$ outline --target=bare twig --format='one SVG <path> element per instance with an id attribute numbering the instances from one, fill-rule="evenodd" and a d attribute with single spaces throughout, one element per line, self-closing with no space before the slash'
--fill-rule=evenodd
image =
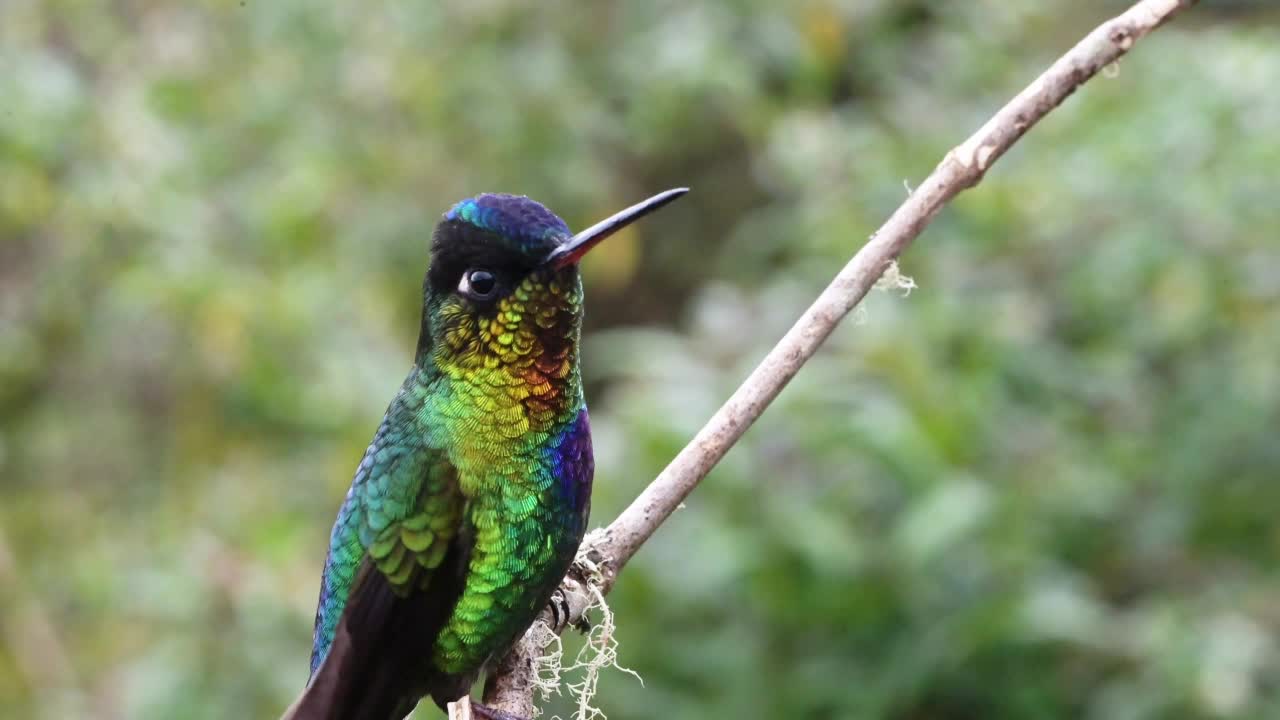
<path id="1" fill-rule="evenodd" d="M 1006 105 L 969 138 L 949 152 L 931 175 L 918 187 L 850 261 L 709 422 L 612 524 L 586 538 L 582 555 L 599 569 L 603 593 L 612 588 L 620 570 L 745 432 L 849 312 L 863 299 L 879 277 L 954 196 L 980 182 L 989 167 L 1034 125 L 1092 77 L 1128 52 L 1139 40 L 1184 9 L 1194 5 L 1196 0 L 1141 0 L 1124 13 L 1095 29 Z M 526 717 L 533 706 L 531 684 L 526 676 L 544 647 L 526 635 L 488 681 L 485 694 L 488 704 Z M 565 601 L 555 612 L 550 607 L 541 617 L 557 632 L 579 620 L 588 602 L 581 573 L 571 573 L 561 588 Z"/>

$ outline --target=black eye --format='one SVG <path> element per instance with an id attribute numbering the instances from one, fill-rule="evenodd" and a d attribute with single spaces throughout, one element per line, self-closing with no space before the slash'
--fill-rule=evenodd
<path id="1" fill-rule="evenodd" d="M 484 269 L 471 269 L 464 273 L 459 283 L 458 290 L 461 295 L 482 300 L 491 297 L 497 289 L 497 277 L 491 272 Z"/>

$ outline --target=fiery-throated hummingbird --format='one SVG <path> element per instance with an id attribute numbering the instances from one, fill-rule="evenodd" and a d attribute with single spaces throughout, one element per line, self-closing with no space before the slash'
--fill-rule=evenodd
<path id="1" fill-rule="evenodd" d="M 573 236 L 562 219 L 531 198 L 487 193 L 456 203 L 435 228 L 423 290 L 422 320 L 415 361 L 365 453 L 332 531 L 316 612 L 310 682 L 287 716 L 299 720 L 399 720 L 428 693 L 441 707 L 466 695 L 486 663 L 499 657 L 529 627 L 571 565 L 586 528 L 594 467 L 589 424 L 578 363 L 584 295 L 577 262 L 601 239 L 688 192 L 683 187 L 655 195 Z M 472 705 L 477 714 L 503 717 L 482 705 Z"/>

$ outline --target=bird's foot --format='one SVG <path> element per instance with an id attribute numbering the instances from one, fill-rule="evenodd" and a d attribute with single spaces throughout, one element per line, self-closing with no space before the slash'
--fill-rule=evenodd
<path id="1" fill-rule="evenodd" d="M 591 628 L 590 620 L 584 614 L 571 624 L 569 622 L 572 618 L 572 608 L 568 599 L 559 587 L 554 592 L 549 604 L 551 615 L 551 629 L 558 633 L 566 627 L 571 627 L 585 634 L 589 633 Z"/>

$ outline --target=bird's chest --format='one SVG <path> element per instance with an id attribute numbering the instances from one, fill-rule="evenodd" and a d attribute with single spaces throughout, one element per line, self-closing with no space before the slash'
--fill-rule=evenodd
<path id="1" fill-rule="evenodd" d="M 483 515 L 476 520 L 517 523 L 532 517 L 548 515 L 566 517 L 584 513 L 588 507 L 594 468 L 589 417 L 583 406 L 559 423 L 527 433 L 500 434 L 484 428 L 456 433 L 449 449 L 450 460 L 457 470 L 459 489 L 469 505 Z"/>
<path id="2" fill-rule="evenodd" d="M 558 582 L 572 560 L 586 528 L 594 467 L 586 409 L 535 449 L 513 451 L 508 457 L 496 460 L 475 477 L 459 474 L 463 492 L 467 497 L 467 520 L 473 534 L 472 571 L 492 582 L 493 589 L 511 609 L 544 603 L 542 596 L 548 587 Z"/>
<path id="3" fill-rule="evenodd" d="M 441 670 L 453 674 L 474 670 L 493 653 L 501 651 L 533 620 L 571 564 L 586 529 L 593 464 L 585 409 L 535 453 L 514 453 L 510 462 L 496 461 L 485 473 L 470 477 L 460 471 L 459 480 L 467 499 L 466 517 L 471 543 L 463 591 L 450 618 L 437 639 L 434 661 Z"/>

